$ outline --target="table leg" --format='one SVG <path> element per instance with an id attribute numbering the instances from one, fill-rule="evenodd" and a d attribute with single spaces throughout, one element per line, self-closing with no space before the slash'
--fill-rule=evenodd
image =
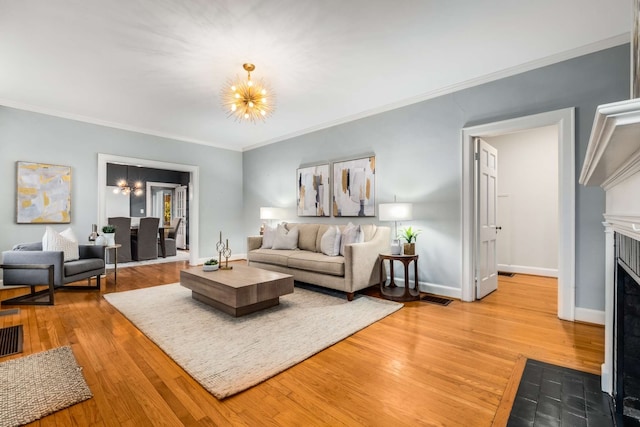
<path id="1" fill-rule="evenodd" d="M 411 296 L 409 287 L 410 287 L 409 275 L 408 270 L 409 272 L 409 263 L 407 262 L 403 262 L 404 266 L 405 286 L 404 292 L 404 296 L 405 298 L 409 298 Z"/>
<path id="2" fill-rule="evenodd" d="M 418 291 L 418 297 L 420 294 L 419 288 L 418 271 L 418 264 L 417 260 L 415 260 L 413 261 L 414 265 L 414 269 L 415 287 L 416 291 Z"/>
<path id="3" fill-rule="evenodd" d="M 394 277 L 394 260 L 390 259 L 389 261 L 390 267 L 390 280 L 389 287 L 390 287 L 394 288 L 398 286 L 395 284 Z"/>
<path id="4" fill-rule="evenodd" d="M 165 232 L 164 227 L 160 227 L 159 230 L 159 235 L 161 252 L 160 256 L 163 258 L 167 257 L 166 256 L 165 239 L 164 234 L 165 236 Z"/>
<path id="5" fill-rule="evenodd" d="M 114 284 L 117 284 L 117 269 L 118 249 L 116 246 L 114 249 Z"/>

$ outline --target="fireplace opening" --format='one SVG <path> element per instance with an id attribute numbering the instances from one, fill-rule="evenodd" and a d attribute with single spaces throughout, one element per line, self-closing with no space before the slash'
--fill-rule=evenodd
<path id="1" fill-rule="evenodd" d="M 617 255 L 616 287 L 614 329 L 615 336 L 614 343 L 614 367 L 615 371 L 614 396 L 617 415 L 624 417 L 624 425 L 640 426 L 640 242 L 625 236 L 618 235 L 616 241 Z"/>

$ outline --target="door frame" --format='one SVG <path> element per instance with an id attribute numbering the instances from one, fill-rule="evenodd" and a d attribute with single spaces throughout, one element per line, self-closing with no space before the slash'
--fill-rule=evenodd
<path id="1" fill-rule="evenodd" d="M 489 137 L 546 126 L 558 125 L 558 174 L 559 196 L 558 229 L 559 233 L 558 246 L 558 318 L 565 320 L 575 321 L 575 147 L 575 110 L 574 107 L 464 128 L 461 133 L 462 138 L 462 189 L 461 208 L 462 220 L 461 224 L 462 243 L 461 300 L 470 302 L 475 300 L 475 281 L 476 261 L 475 257 L 476 233 L 477 228 L 475 210 L 475 183 L 474 138 Z"/>
<path id="2" fill-rule="evenodd" d="M 127 164 L 128 165 L 185 172 L 190 172 L 190 179 L 188 189 L 188 199 L 190 220 L 189 225 L 190 244 L 189 259 L 189 265 L 197 265 L 199 254 L 199 185 L 199 166 L 189 165 L 114 155 L 108 154 L 98 153 L 98 174 L 97 197 L 98 201 L 97 218 L 97 224 L 106 224 L 106 205 L 105 201 L 106 183 L 106 175 L 107 163 Z"/>

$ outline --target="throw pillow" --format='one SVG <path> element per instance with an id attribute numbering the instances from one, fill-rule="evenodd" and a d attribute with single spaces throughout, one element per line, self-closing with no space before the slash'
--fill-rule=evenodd
<path id="1" fill-rule="evenodd" d="M 262 244 L 261 248 L 266 249 L 271 249 L 276 235 L 276 228 L 277 227 L 273 226 L 266 225 L 263 233 L 263 237 Z"/>
<path id="2" fill-rule="evenodd" d="M 64 254 L 64 260 L 65 262 L 79 259 L 79 244 L 77 239 L 72 230 L 68 228 L 61 233 L 56 232 L 53 228 L 47 225 L 42 241 L 42 251 L 62 251 Z"/>
<path id="3" fill-rule="evenodd" d="M 344 256 L 345 252 L 345 245 L 355 243 L 360 243 L 364 242 L 364 235 L 360 226 L 357 226 L 349 222 L 342 231 L 342 235 L 339 254 Z"/>
<path id="4" fill-rule="evenodd" d="M 338 256 L 340 252 L 341 232 L 337 226 L 330 226 L 327 230 L 323 235 L 321 239 L 321 252 L 328 256 Z"/>
<path id="5" fill-rule="evenodd" d="M 297 226 L 288 231 L 283 225 L 279 225 L 277 229 L 272 249 L 287 250 L 292 250 L 297 249 L 298 238 L 299 232 Z"/>

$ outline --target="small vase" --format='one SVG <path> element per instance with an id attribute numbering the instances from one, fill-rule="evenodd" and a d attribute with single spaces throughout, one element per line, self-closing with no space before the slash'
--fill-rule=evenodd
<path id="1" fill-rule="evenodd" d="M 102 246 L 106 245 L 106 240 L 104 236 L 102 235 L 98 235 L 95 240 L 95 245 Z"/>
<path id="2" fill-rule="evenodd" d="M 415 243 L 405 243 L 404 246 L 404 255 L 415 255 Z"/>
<path id="3" fill-rule="evenodd" d="M 115 245 L 115 233 L 104 233 L 104 235 L 106 243 L 105 243 L 107 246 L 111 246 Z"/>

